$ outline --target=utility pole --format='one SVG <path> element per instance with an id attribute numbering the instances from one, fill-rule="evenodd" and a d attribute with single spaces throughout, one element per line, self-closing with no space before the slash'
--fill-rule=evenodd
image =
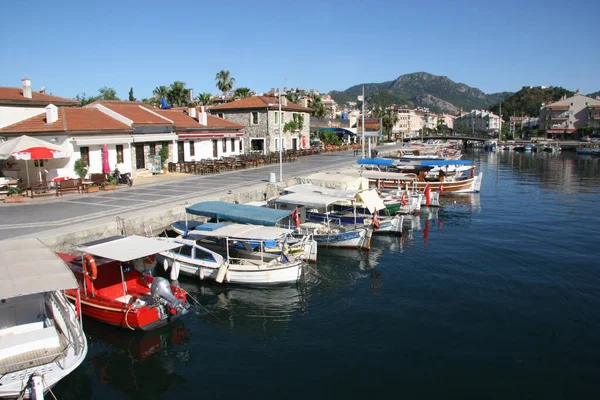
<path id="1" fill-rule="evenodd" d="M 282 139 L 282 128 L 281 123 L 282 115 L 281 94 L 281 86 L 278 90 L 278 103 L 279 107 L 278 108 L 279 116 L 278 120 L 279 124 L 278 123 L 279 135 L 279 152 L 280 182 L 283 182 L 283 174 L 282 153 L 283 146 Z"/>
<path id="2" fill-rule="evenodd" d="M 501 141 L 502 129 L 502 111 L 501 113 L 502 107 L 502 100 L 499 104 L 499 132 L 498 137 L 499 141 Z"/>
<path id="3" fill-rule="evenodd" d="M 364 112 L 365 107 L 365 103 L 364 86 L 362 88 L 362 138 L 361 137 L 362 143 L 362 157 L 364 160 L 365 156 L 365 110 Z"/>

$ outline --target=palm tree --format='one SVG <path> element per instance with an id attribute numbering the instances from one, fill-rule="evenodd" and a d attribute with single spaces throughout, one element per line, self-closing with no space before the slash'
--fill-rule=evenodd
<path id="1" fill-rule="evenodd" d="M 230 71 L 221 70 L 220 72 L 216 74 L 216 82 L 217 80 L 216 86 L 223 94 L 223 99 L 225 99 L 226 93 L 233 89 L 235 82 L 235 78 L 231 77 Z"/>
<path id="2" fill-rule="evenodd" d="M 170 85 L 168 93 L 167 98 L 170 104 L 175 107 L 180 107 L 189 104 L 189 89 L 186 88 L 186 83 L 181 81 L 176 81 Z"/>
<path id="3" fill-rule="evenodd" d="M 213 96 L 209 93 L 201 93 L 201 94 L 197 96 L 197 103 L 202 106 L 208 106 L 213 104 L 214 103 Z"/>
<path id="4" fill-rule="evenodd" d="M 388 142 L 390 139 L 391 135 L 394 125 L 398 124 L 399 118 L 398 114 L 394 109 L 390 108 L 387 108 L 389 109 L 384 110 L 382 121 L 383 127 L 386 131 L 388 136 Z"/>
<path id="5" fill-rule="evenodd" d="M 169 90 L 170 89 L 166 86 L 158 86 L 152 92 L 155 99 L 156 97 L 157 101 L 159 101 L 163 98 L 166 98 L 168 94 Z"/>
<path id="6" fill-rule="evenodd" d="M 320 95 L 315 95 L 309 103 L 310 106 L 313 110 L 313 115 L 318 118 L 322 118 L 326 116 L 327 114 L 327 110 L 323 103 L 322 104 L 322 99 Z"/>
<path id="7" fill-rule="evenodd" d="M 237 89 L 236 89 L 234 93 L 234 98 L 237 99 L 241 99 L 252 96 L 252 92 L 250 88 L 246 87 L 241 87 Z"/>

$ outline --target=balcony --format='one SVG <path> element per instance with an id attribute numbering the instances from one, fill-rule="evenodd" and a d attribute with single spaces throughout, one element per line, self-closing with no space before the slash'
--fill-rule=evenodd
<path id="1" fill-rule="evenodd" d="M 551 127 L 553 129 L 565 129 L 569 126 L 565 123 L 561 123 L 563 124 L 552 124 Z"/>
<path id="2" fill-rule="evenodd" d="M 564 120 L 568 119 L 570 115 L 565 113 L 563 114 L 557 114 L 549 115 L 549 119 L 554 120 Z"/>

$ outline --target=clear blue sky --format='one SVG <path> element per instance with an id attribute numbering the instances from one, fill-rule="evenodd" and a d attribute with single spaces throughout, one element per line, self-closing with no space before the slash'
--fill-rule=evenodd
<path id="1" fill-rule="evenodd" d="M 525 85 L 563 86 L 572 90 L 579 88 L 585 93 L 600 90 L 600 45 L 597 28 L 600 11 L 597 1 L 587 0 L 453 1 L 441 0 L 408 2 L 392 1 L 238 1 L 156 1 L 6 0 L 0 6 L 0 86 L 20 86 L 22 77 L 29 76 L 35 91 L 45 85 L 53 94 L 71 97 L 83 92 L 93 96 L 101 86 L 114 87 L 123 99 L 131 86 L 137 98 L 149 97 L 154 87 L 181 79 L 197 93 L 216 92 L 215 74 L 222 69 L 231 71 L 237 87 L 246 86 L 260 92 L 279 86 L 314 88 L 324 92 L 346 89 L 354 84 L 392 80 L 402 74 L 421 71 L 442 75 L 490 93 L 504 90 L 516 91 Z"/>

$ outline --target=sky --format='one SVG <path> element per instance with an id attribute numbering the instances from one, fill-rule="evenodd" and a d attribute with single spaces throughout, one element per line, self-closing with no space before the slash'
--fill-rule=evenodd
<path id="1" fill-rule="evenodd" d="M 150 97 L 154 87 L 182 80 L 197 94 L 202 92 L 219 93 L 215 85 L 215 75 L 221 70 L 229 70 L 235 79 L 235 87 L 248 87 L 258 92 L 265 92 L 274 87 L 298 87 L 326 92 L 345 89 L 356 84 L 392 80 L 403 74 L 422 71 L 445 76 L 489 93 L 518 90 L 523 86 L 561 86 L 587 94 L 600 90 L 600 43 L 597 32 L 598 3 L 591 0 L 559 1 L 555 0 L 453 1 L 442 0 L 420 1 L 279 1 L 154 1 L 9 0 L 0 2 L 0 86 L 20 87 L 22 77 L 30 77 L 34 91 L 46 86 L 48 93 L 70 98 L 82 93 L 94 96 L 101 86 L 112 87 L 125 100 L 131 86 L 137 98 Z"/>

